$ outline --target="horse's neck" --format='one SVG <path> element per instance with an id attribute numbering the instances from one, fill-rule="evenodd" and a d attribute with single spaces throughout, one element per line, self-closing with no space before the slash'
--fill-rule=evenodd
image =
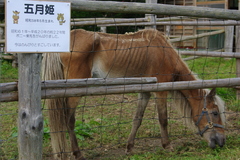
<path id="1" fill-rule="evenodd" d="M 191 90 L 182 90 L 180 91 L 184 96 L 188 102 L 190 107 L 191 107 L 191 113 L 193 118 L 195 122 L 197 121 L 196 117 L 198 117 L 195 115 L 199 115 L 199 113 L 202 109 L 204 106 L 204 97 L 206 93 L 205 90 L 201 89 L 195 89 Z"/>
<path id="2" fill-rule="evenodd" d="M 204 91 L 203 89 L 193 89 L 189 90 L 183 90 L 179 91 L 184 95 L 184 97 L 188 99 L 188 101 L 194 100 L 198 100 L 201 101 L 204 97 L 205 92 Z"/>
<path id="3" fill-rule="evenodd" d="M 204 89 L 192 89 L 190 90 L 182 90 L 180 91 L 184 96 L 187 100 L 192 109 L 192 113 L 193 112 L 197 111 L 196 112 L 191 114 L 196 115 L 200 108 L 201 110 L 202 108 L 204 96 L 206 93 Z M 177 81 L 193 81 L 197 80 L 197 79 L 189 69 L 186 64 L 185 66 L 183 65 L 181 69 L 182 70 L 178 70 L 179 74 Z"/>

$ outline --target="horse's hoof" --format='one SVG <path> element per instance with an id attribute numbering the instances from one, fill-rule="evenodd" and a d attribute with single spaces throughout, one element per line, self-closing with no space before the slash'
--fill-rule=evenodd
<path id="1" fill-rule="evenodd" d="M 130 150 L 126 149 L 125 153 L 126 155 L 130 155 L 132 152 L 132 150 Z"/>
<path id="2" fill-rule="evenodd" d="M 126 149 L 125 153 L 126 155 L 130 155 L 131 154 L 131 150 L 127 149 Z"/>
<path id="3" fill-rule="evenodd" d="M 126 148 L 125 154 L 128 155 L 131 153 L 134 146 L 134 144 L 128 144 Z"/>
<path id="4" fill-rule="evenodd" d="M 164 149 L 170 152 L 173 152 L 174 150 L 174 149 L 170 143 L 169 145 L 165 146 Z"/>

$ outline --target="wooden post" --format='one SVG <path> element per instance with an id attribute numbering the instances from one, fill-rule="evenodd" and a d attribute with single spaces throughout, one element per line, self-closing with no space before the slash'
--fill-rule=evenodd
<path id="1" fill-rule="evenodd" d="M 149 22 L 156 23 L 156 15 L 154 14 L 145 14 L 145 18 L 148 18 L 149 20 Z M 157 4 L 157 0 L 146 0 L 146 3 Z M 156 25 L 151 25 L 153 26 L 146 26 L 145 29 L 156 29 Z"/>
<path id="2" fill-rule="evenodd" d="M 99 28 L 102 28 L 100 30 L 102 31 L 100 32 L 107 33 L 107 27 L 104 26 Z"/>
<path id="3" fill-rule="evenodd" d="M 240 26 L 236 26 L 235 32 L 236 36 L 235 43 L 235 48 L 236 46 L 235 52 L 239 52 L 240 50 Z M 238 57 L 236 60 L 236 77 L 240 77 L 240 60 Z M 236 99 L 239 100 L 240 98 L 240 86 L 236 86 Z M 238 10 L 240 10 L 240 0 L 238 2 Z"/>
<path id="4" fill-rule="evenodd" d="M 4 38 L 4 31 L 3 27 L 0 27 L 0 40 L 3 40 Z M 0 45 L 0 52 L 3 53 L 4 51 L 4 47 L 1 43 Z"/>
<path id="5" fill-rule="evenodd" d="M 240 27 L 238 26 L 237 25 L 235 31 L 236 35 L 235 42 L 235 48 L 236 46 L 235 52 L 236 52 L 240 51 L 240 49 L 239 46 L 240 48 L 239 42 L 240 44 L 240 32 L 239 34 L 240 30 L 239 32 Z M 236 58 L 236 77 L 240 77 L 240 59 L 238 58 Z M 240 98 L 240 93 L 239 86 L 236 86 L 236 99 L 239 100 Z"/>
<path id="6" fill-rule="evenodd" d="M 13 53 L 13 57 L 12 66 L 13 68 L 17 68 L 18 66 L 18 54 L 17 53 Z"/>
<path id="7" fill-rule="evenodd" d="M 239 52 L 240 50 L 240 26 L 236 26 L 236 31 L 235 29 L 236 33 L 235 46 L 236 47 L 235 52 Z M 236 77 L 240 77 L 240 58 L 236 58 Z M 236 99 L 239 100 L 240 100 L 240 86 L 236 86 Z"/>
<path id="8" fill-rule="evenodd" d="M 225 37 L 224 48 L 225 52 L 232 52 L 233 50 L 233 46 L 234 32 L 234 26 L 226 26 L 225 29 Z"/>
<path id="9" fill-rule="evenodd" d="M 42 150 L 43 128 L 43 120 L 41 104 L 41 80 L 40 76 L 42 55 L 34 53 L 22 53 L 18 55 L 19 65 L 19 73 L 18 90 L 19 94 L 18 123 L 18 146 L 19 160 L 42 160 Z"/>
<path id="10" fill-rule="evenodd" d="M 170 37 L 171 30 L 171 26 L 169 25 L 167 25 L 165 31 L 166 36 L 168 37 Z M 169 38 L 169 39 L 170 39 L 171 38 Z"/>

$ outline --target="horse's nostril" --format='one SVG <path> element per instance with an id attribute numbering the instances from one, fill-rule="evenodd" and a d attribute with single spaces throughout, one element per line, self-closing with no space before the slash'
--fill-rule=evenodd
<path id="1" fill-rule="evenodd" d="M 216 144 L 215 141 L 211 141 L 209 145 L 210 148 L 215 149 L 216 148 Z"/>
<path id="2" fill-rule="evenodd" d="M 220 134 L 216 134 L 216 138 L 217 142 L 220 147 L 223 147 L 225 143 L 225 139 L 226 140 L 224 135 Z"/>
<path id="3" fill-rule="evenodd" d="M 209 147 L 213 149 L 216 148 L 216 142 L 217 144 L 215 137 L 211 137 L 209 143 Z"/>
<path id="4" fill-rule="evenodd" d="M 223 147 L 225 143 L 222 141 L 218 141 L 218 145 L 221 147 Z"/>

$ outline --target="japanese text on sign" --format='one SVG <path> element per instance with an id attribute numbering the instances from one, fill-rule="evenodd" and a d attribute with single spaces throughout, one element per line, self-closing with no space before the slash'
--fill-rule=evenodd
<path id="1" fill-rule="evenodd" d="M 6 13 L 13 13 L 11 14 L 6 14 L 6 20 L 7 24 L 6 31 L 7 35 L 6 46 L 6 51 L 9 52 L 46 52 L 68 52 L 70 48 L 70 3 L 62 2 L 36 1 L 20 0 L 7 0 L 7 9 Z"/>
<path id="2" fill-rule="evenodd" d="M 37 5 L 31 4 L 23 4 L 25 5 L 25 9 L 24 13 L 31 14 L 37 14 L 44 15 L 42 14 L 48 15 L 46 14 L 53 15 L 54 15 L 54 5 L 45 5 L 45 6 L 41 4 L 35 4 Z"/>

